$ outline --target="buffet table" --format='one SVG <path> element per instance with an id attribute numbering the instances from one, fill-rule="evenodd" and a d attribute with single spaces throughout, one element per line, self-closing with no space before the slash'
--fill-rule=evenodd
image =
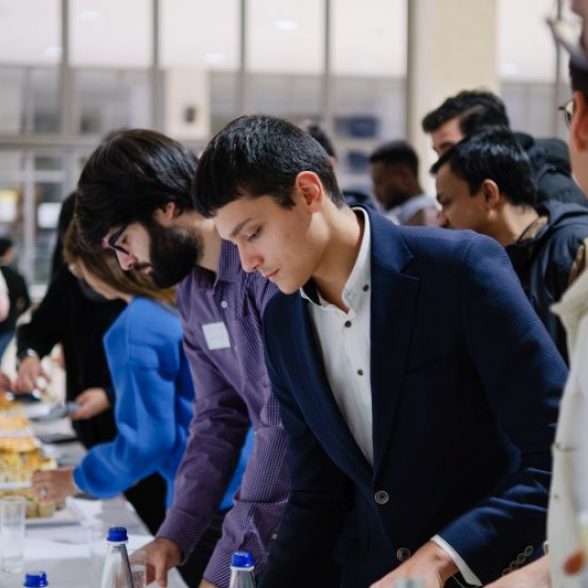
<path id="1" fill-rule="evenodd" d="M 122 496 L 108 501 L 77 497 L 66 500 L 66 509 L 58 511 L 54 516 L 46 519 L 27 519 L 25 546 L 25 569 L 22 574 L 0 573 L 0 588 L 16 588 L 22 586 L 25 571 L 44 570 L 47 574 L 50 588 L 94 588 L 99 585 L 100 570 L 96 570 L 96 562 L 90 558 L 90 529 L 98 524 L 107 525 L 125 526 L 129 534 L 129 553 L 150 541 L 152 537 L 128 502 Z M 84 450 L 78 442 L 43 445 L 47 453 L 56 459 L 60 465 L 74 465 L 82 458 Z M 55 422 L 34 426 L 35 434 L 42 438 L 52 435 L 66 435 L 70 431 L 68 419 L 61 419 Z M 176 569 L 168 575 L 168 587 L 173 588 L 187 588 Z"/>

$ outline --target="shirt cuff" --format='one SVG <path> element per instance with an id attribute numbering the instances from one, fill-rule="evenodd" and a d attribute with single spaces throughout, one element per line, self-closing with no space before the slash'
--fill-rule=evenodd
<path id="1" fill-rule="evenodd" d="M 434 542 L 446 552 L 448 553 L 458 568 L 465 581 L 469 584 L 475 586 L 482 586 L 481 582 L 468 565 L 463 559 L 443 538 L 437 535 L 432 538 L 433 543 Z"/>

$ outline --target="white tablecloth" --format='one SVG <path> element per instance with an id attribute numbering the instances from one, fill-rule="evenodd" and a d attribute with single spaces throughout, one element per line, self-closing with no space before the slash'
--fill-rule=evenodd
<path id="1" fill-rule="evenodd" d="M 71 498 L 67 500 L 67 510 L 60 512 L 53 518 L 43 521 L 29 520 L 27 524 L 25 543 L 25 561 L 23 574 L 14 574 L 0 573 L 0 588 L 21 588 L 25 571 L 44 570 L 47 574 L 50 588 L 92 588 L 95 584 L 95 579 L 91 578 L 90 569 L 89 527 L 98 523 L 107 523 L 126 527 L 129 534 L 129 553 L 150 541 L 152 537 L 129 503 L 122 497 L 109 500 L 89 500 L 81 498 Z M 83 454 L 83 450 L 78 443 L 51 446 L 47 449 L 65 462 L 72 463 Z M 168 588 L 187 588 L 178 572 L 174 568 L 168 576 Z"/>

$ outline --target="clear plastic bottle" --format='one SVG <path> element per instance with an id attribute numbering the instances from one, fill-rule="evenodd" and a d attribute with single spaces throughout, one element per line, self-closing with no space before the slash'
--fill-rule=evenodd
<path id="1" fill-rule="evenodd" d="M 45 588 L 49 586 L 47 579 L 46 573 L 43 571 L 33 571 L 35 572 L 26 573 L 24 579 L 23 588 Z"/>
<path id="2" fill-rule="evenodd" d="M 127 532 L 124 527 L 111 527 L 108 531 L 106 540 L 108 544 L 101 582 L 101 588 L 134 588 L 134 586 L 126 546 L 128 539 Z"/>
<path id="3" fill-rule="evenodd" d="M 246 551 L 238 551 L 233 554 L 231 562 L 231 578 L 229 588 L 255 588 L 254 565 L 254 561 L 252 555 Z"/>

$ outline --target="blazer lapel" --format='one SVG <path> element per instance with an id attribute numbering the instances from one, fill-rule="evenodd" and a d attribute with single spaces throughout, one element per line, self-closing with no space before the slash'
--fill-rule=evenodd
<path id="1" fill-rule="evenodd" d="M 397 401 L 401 392 L 407 356 L 411 343 L 412 328 L 419 287 L 420 279 L 402 273 L 412 256 L 398 230 L 387 221 L 372 216 L 372 286 L 371 309 L 371 376 L 372 400 L 374 456 L 374 475 L 376 475 L 382 463 L 395 421 Z"/>
<path id="2" fill-rule="evenodd" d="M 307 307 L 309 303 L 300 298 L 298 305 L 299 312 L 297 317 L 292 317 L 291 325 L 299 331 L 293 334 L 294 348 L 298 356 L 298 364 L 300 371 L 300 383 L 305 389 L 304 393 L 298 395 L 313 406 L 315 413 L 319 415 L 321 426 L 320 430 L 315 433 L 333 460 L 353 478 L 359 474 L 363 480 L 371 480 L 371 467 L 355 441 L 345 421 L 335 400 L 327 378 L 322 359 L 322 355 L 315 331 L 314 325 Z"/>

